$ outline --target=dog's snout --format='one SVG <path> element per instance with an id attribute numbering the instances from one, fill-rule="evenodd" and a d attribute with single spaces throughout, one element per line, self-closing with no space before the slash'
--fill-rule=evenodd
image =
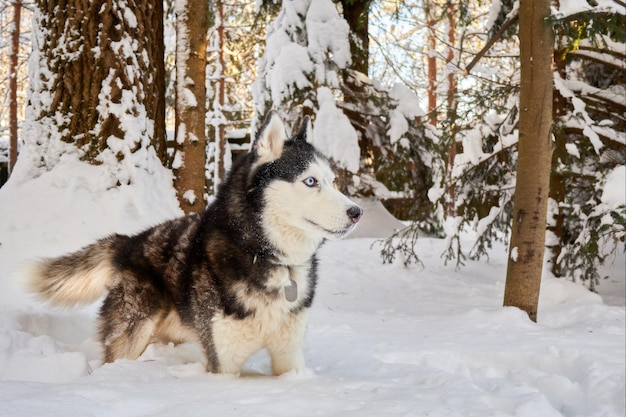
<path id="1" fill-rule="evenodd" d="M 358 206 L 352 206 L 347 210 L 347 214 L 353 223 L 357 223 L 360 219 L 363 213 L 363 210 Z"/>

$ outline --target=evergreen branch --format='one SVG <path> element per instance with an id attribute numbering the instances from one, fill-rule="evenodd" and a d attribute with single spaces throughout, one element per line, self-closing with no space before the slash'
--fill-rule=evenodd
<path id="1" fill-rule="evenodd" d="M 622 73 L 626 73 L 626 69 L 623 62 L 624 56 L 623 54 L 611 53 L 610 51 L 602 50 L 602 52 L 597 52 L 590 48 L 581 48 L 573 54 L 577 55 L 576 56 L 586 60 L 596 62 L 618 71 Z M 616 62 L 610 62 L 606 59 L 602 59 L 604 55 L 615 56 L 617 60 Z M 586 53 L 584 52 L 595 52 L 595 54 Z"/>
<path id="2" fill-rule="evenodd" d="M 589 94 L 580 97 L 588 107 L 590 107 L 597 112 L 605 115 L 605 117 L 609 116 L 617 118 L 621 120 L 625 120 L 624 114 L 626 114 L 626 105 L 619 99 L 623 100 L 623 96 L 616 94 L 616 100 L 613 100 L 607 97 L 596 94 Z"/>
<path id="3" fill-rule="evenodd" d="M 388 263 L 390 264 L 394 262 L 398 253 L 403 257 L 402 261 L 405 267 L 412 264 L 424 265 L 415 252 L 414 247 L 419 235 L 419 228 L 416 224 L 412 224 L 402 229 L 397 230 L 390 236 L 387 238 L 374 241 L 370 247 L 370 249 L 375 245 L 382 245 L 381 254 L 384 263 Z M 394 238 L 398 242 L 394 245 Z"/>
<path id="4" fill-rule="evenodd" d="M 619 141 L 614 138 L 607 136 L 600 131 L 592 130 L 597 134 L 599 138 L 604 144 L 609 143 L 615 143 L 619 145 L 624 145 L 624 143 Z M 573 134 L 584 135 L 584 128 L 582 127 L 573 126 L 569 125 L 565 125 L 563 128 L 564 133 Z"/>
<path id="5" fill-rule="evenodd" d="M 605 47 L 601 47 L 590 45 L 580 45 L 577 47 L 577 51 L 589 51 L 598 53 L 600 55 L 604 54 L 609 55 L 616 58 L 623 61 L 626 56 L 622 51 L 617 51 L 608 49 Z M 625 67 L 621 66 L 620 68 L 622 69 Z M 576 51 L 575 54 L 579 54 Z"/>

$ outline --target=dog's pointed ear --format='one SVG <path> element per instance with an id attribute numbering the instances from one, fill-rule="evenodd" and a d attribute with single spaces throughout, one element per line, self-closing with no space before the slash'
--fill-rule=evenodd
<path id="1" fill-rule="evenodd" d="M 268 114 L 256 138 L 252 149 L 257 155 L 260 161 L 264 163 L 273 161 L 277 159 L 282 155 L 284 144 L 287 138 L 285 127 L 277 112 L 272 110 Z"/>
<path id="2" fill-rule="evenodd" d="M 296 139 L 305 141 L 312 144 L 313 140 L 312 122 L 309 116 L 305 116 L 301 125 L 300 130 L 296 136 Z"/>

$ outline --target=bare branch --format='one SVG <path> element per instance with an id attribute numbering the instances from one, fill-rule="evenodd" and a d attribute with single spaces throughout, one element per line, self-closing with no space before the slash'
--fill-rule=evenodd
<path id="1" fill-rule="evenodd" d="M 465 75 L 468 75 L 472 69 L 477 63 L 486 53 L 491 47 L 494 43 L 498 41 L 511 26 L 518 21 L 519 15 L 520 14 L 516 13 L 510 19 L 506 21 L 496 33 L 490 38 L 481 51 L 479 51 L 475 57 L 465 69 Z"/>

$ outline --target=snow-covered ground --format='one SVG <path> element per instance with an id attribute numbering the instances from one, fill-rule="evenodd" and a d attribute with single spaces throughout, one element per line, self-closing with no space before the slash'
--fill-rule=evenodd
<path id="1" fill-rule="evenodd" d="M 37 179 L 0 188 L 0 417 L 53 416 L 272 416 L 418 416 L 623 417 L 625 413 L 625 353 L 624 260 L 622 255 L 607 272 L 611 277 L 600 285 L 612 305 L 607 305 L 600 297 L 571 282 L 546 277 L 542 285 L 538 323 L 533 323 L 518 309 L 501 307 L 506 264 L 506 248 L 495 246 L 488 262 L 469 262 L 460 271 L 442 261 L 443 241 L 421 238 L 417 249 L 424 266 L 382 265 L 374 238 L 354 238 L 326 244 L 321 250 L 319 290 L 312 310 L 305 351 L 310 373 L 269 377 L 269 358 L 262 352 L 251 358 L 240 377 L 204 373 L 197 345 L 187 344 L 177 346 L 151 345 L 138 361 L 123 360 L 102 366 L 99 361 L 100 349 L 94 338 L 94 314 L 98 307 L 58 311 L 40 304 L 21 289 L 17 271 L 28 258 L 58 254 L 75 249 L 110 232 L 133 232 L 177 214 L 173 194 L 155 192 L 161 184 L 138 181 L 135 185 L 107 190 L 97 168 L 70 161 Z M 373 233 L 379 213 L 374 209 L 365 213 L 363 229 Z"/>

